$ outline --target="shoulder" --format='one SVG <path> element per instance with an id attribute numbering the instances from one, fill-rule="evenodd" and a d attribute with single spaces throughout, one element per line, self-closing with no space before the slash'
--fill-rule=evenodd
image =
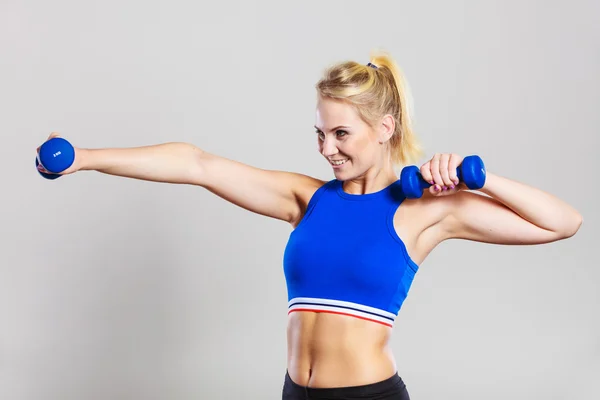
<path id="1" fill-rule="evenodd" d="M 318 191 L 334 181 L 332 180 L 324 180 L 298 173 L 291 173 L 289 176 L 299 208 L 298 213 L 292 221 L 292 226 L 296 226 L 303 217 L 311 200 Z"/>
<path id="2" fill-rule="evenodd" d="M 292 173 L 289 180 L 292 180 L 292 187 L 294 188 L 294 192 L 299 200 L 306 202 L 310 200 L 317 190 L 332 182 L 331 180 L 324 180 L 320 179 L 310 176 L 302 174 L 296 173 Z"/>

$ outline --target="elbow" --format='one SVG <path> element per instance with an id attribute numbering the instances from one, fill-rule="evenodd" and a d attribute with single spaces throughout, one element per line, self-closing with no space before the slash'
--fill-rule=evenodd
<path id="1" fill-rule="evenodd" d="M 566 239 L 571 237 L 575 235 L 579 230 L 583 222 L 583 218 L 581 214 L 575 212 L 575 215 L 569 219 L 568 223 L 564 225 L 566 226 L 559 232 L 561 239 Z"/>
<path id="2" fill-rule="evenodd" d="M 172 157 L 176 162 L 173 164 L 178 166 L 175 174 L 177 177 L 175 179 L 177 183 L 196 185 L 201 185 L 203 172 L 203 160 L 205 153 L 202 149 L 192 144 L 184 142 L 173 142 L 168 145 L 172 146 Z"/>
<path id="3" fill-rule="evenodd" d="M 205 167 L 205 160 L 207 153 L 202 149 L 196 146 L 187 143 L 190 159 L 190 167 L 187 172 L 189 173 L 188 178 L 188 183 L 195 185 L 202 186 Z"/>

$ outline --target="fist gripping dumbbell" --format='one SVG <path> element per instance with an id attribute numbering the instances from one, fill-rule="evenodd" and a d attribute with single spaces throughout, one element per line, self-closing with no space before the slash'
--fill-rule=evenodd
<path id="1" fill-rule="evenodd" d="M 458 179 L 466 184 L 467 188 L 474 190 L 482 188 L 484 186 L 486 178 L 486 172 L 484 164 L 482 160 L 479 156 L 474 155 L 465 157 L 460 165 L 457 169 L 457 175 Z M 401 172 L 401 185 L 404 195 L 408 198 L 419 198 L 423 195 L 423 190 L 428 188 L 432 185 L 424 180 L 418 167 L 413 165 L 404 167 Z"/>
<path id="2" fill-rule="evenodd" d="M 45 169 L 53 174 L 48 174 L 38 170 L 38 171 L 45 179 L 55 179 L 61 177 L 60 173 L 66 170 L 73 164 L 75 157 L 75 149 L 67 140 L 58 137 L 54 137 L 42 144 L 39 149 L 35 162 L 36 162 L 36 169 L 39 164 Z"/>

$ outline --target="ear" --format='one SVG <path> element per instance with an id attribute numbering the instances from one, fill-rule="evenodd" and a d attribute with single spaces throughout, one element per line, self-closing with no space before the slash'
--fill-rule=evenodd
<path id="1" fill-rule="evenodd" d="M 390 140 L 393 135 L 395 131 L 395 120 L 389 113 L 382 118 L 379 129 L 379 142 L 383 144 Z"/>

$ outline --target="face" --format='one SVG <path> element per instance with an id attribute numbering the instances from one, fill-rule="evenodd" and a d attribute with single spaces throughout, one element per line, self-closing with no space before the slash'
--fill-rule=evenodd
<path id="1" fill-rule="evenodd" d="M 374 167 L 381 165 L 385 153 L 384 144 L 390 133 L 384 123 L 375 130 L 362 120 L 354 108 L 349 104 L 341 101 L 325 98 L 319 98 L 317 105 L 315 127 L 317 136 L 319 152 L 325 157 L 333 169 L 336 179 L 347 180 L 362 176 Z"/>

